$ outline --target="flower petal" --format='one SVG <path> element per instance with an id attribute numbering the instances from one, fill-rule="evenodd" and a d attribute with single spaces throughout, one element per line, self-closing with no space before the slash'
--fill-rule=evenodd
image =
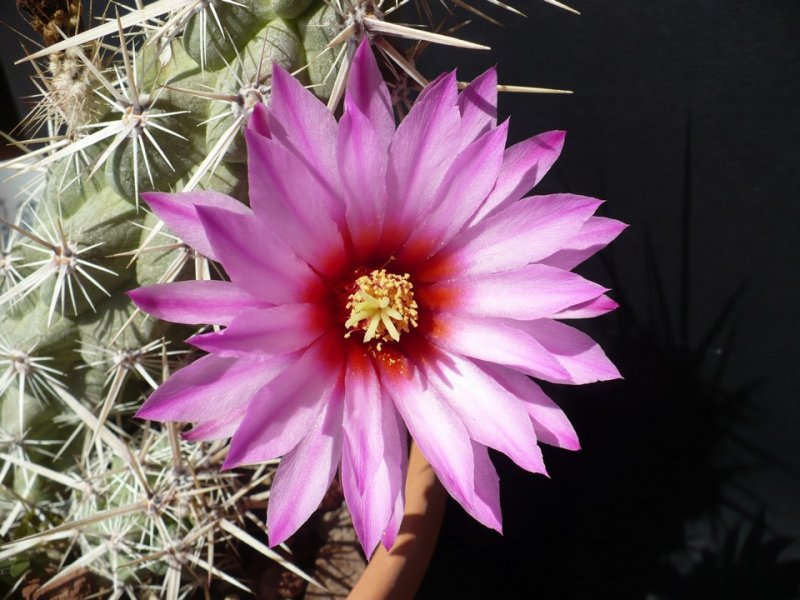
<path id="1" fill-rule="evenodd" d="M 387 217 L 384 226 L 384 236 L 391 245 L 402 242 L 412 224 L 418 220 L 418 215 L 427 207 L 439 188 L 446 173 L 458 153 L 460 141 L 460 114 L 458 109 L 455 74 L 451 72 L 425 88 L 425 93 L 420 95 L 409 113 L 398 127 L 391 144 L 387 176 L 388 194 Z"/>
<path id="2" fill-rule="evenodd" d="M 250 201 L 256 215 L 261 220 L 263 229 L 270 231 L 287 243 L 295 253 L 318 271 L 327 274 L 337 273 L 341 269 L 344 258 L 344 248 L 343 241 L 334 217 L 341 212 L 341 198 L 333 195 L 312 176 L 304 163 L 278 142 L 247 131 L 248 160 L 259 167 L 248 169 Z"/>
<path id="3" fill-rule="evenodd" d="M 285 304 L 264 309 L 256 309 L 245 311 L 236 317 L 225 330 L 218 332 L 211 332 L 194 336 L 186 341 L 201 349 L 219 356 L 244 356 L 273 355 L 296 351 L 307 347 L 322 335 L 329 326 L 329 310 L 318 304 Z"/>
<path id="4" fill-rule="evenodd" d="M 390 398 L 383 392 L 371 361 L 362 348 L 351 347 L 349 355 L 345 379 L 344 416 L 344 441 L 342 468 L 342 481 L 344 494 L 353 519 L 353 524 L 366 555 L 370 556 L 390 522 L 398 496 L 402 497 L 407 461 L 406 430 L 400 421 Z"/>
<path id="5" fill-rule="evenodd" d="M 464 149 L 450 166 L 436 196 L 427 210 L 422 213 L 420 221 L 416 223 L 400 255 L 401 260 L 413 262 L 437 252 L 442 247 L 446 245 L 466 224 L 494 186 L 501 163 L 507 134 L 508 121 L 489 131 Z"/>
<path id="6" fill-rule="evenodd" d="M 606 314 L 616 309 L 619 305 L 613 300 L 604 294 L 596 298 L 586 302 L 577 304 L 561 311 L 553 315 L 553 318 L 560 319 L 579 319 L 592 318 Z"/>
<path id="7" fill-rule="evenodd" d="M 565 136 L 564 131 L 550 131 L 522 141 L 506 150 L 495 188 L 473 218 L 472 223 L 478 223 L 489 214 L 520 199 L 541 180 L 561 153 Z"/>
<path id="8" fill-rule="evenodd" d="M 259 390 L 249 403 L 247 415 L 234 435 L 223 468 L 231 468 L 244 464 L 251 464 L 274 459 L 292 450 L 308 432 L 324 404 L 333 396 L 342 365 L 339 337 L 331 333 L 319 340 L 268 385 Z"/>
<path id="9" fill-rule="evenodd" d="M 470 274 L 488 273 L 517 268 L 541 260 L 561 250 L 569 240 L 573 239 L 601 203 L 598 199 L 568 194 L 558 194 L 545 196 L 534 196 L 521 200 L 490 216 L 457 237 L 450 246 L 430 261 L 417 277 L 424 280 L 433 280 L 452 276 L 457 273 Z"/>
<path id="10" fill-rule="evenodd" d="M 480 316 L 492 316 L 526 320 L 551 317 L 557 312 L 600 296 L 606 289 L 581 277 L 574 273 L 539 264 L 533 264 L 515 270 L 441 282 L 419 289 L 420 300 L 430 309 L 448 310 Z"/>
<path id="11" fill-rule="evenodd" d="M 544 259 L 542 263 L 568 270 L 572 269 L 602 249 L 617 237 L 628 226 L 622 222 L 602 217 L 593 217 L 588 219 L 579 232 L 565 244 L 564 248 Z"/>
<path id="12" fill-rule="evenodd" d="M 533 424 L 538 440 L 543 443 L 570 450 L 579 450 L 580 446 L 576 432 L 563 412 L 541 389 L 537 384 L 528 377 L 505 367 L 486 363 L 480 363 L 481 368 L 523 402 Z"/>
<path id="13" fill-rule="evenodd" d="M 271 137 L 269 126 L 269 119 L 268 110 L 265 104 L 259 102 L 254 107 L 247 124 L 247 130 L 268 138 Z"/>
<path id="14" fill-rule="evenodd" d="M 442 313 L 436 316 L 436 325 L 431 333 L 431 339 L 437 344 L 453 352 L 481 360 L 502 364 L 547 381 L 560 382 L 570 381 L 570 375 L 566 368 L 536 339 L 519 327 L 520 321 L 475 317 L 453 313 Z"/>
<path id="15" fill-rule="evenodd" d="M 180 240 L 211 260 L 218 260 L 196 212 L 196 206 L 211 206 L 241 214 L 250 214 L 250 209 L 239 201 L 221 193 L 210 191 L 193 191 L 174 194 L 155 192 L 143 193 L 142 198 L 150 207 L 159 219 L 161 219 Z"/>
<path id="16" fill-rule="evenodd" d="M 328 187 L 331 194 L 335 196 L 335 190 L 339 189 L 336 153 L 336 134 L 337 124 L 332 112 L 294 77 L 277 65 L 272 70 L 271 93 L 268 111 L 271 137 L 277 140 L 289 149 L 309 167 L 309 171 L 323 187 Z M 336 215 L 337 223 L 342 215 Z"/>
<path id="17" fill-rule="evenodd" d="M 359 109 L 346 103 L 344 115 L 340 121 L 337 141 L 340 160 L 339 164 L 341 180 L 347 200 L 345 217 L 358 258 L 367 256 L 379 241 L 382 229 L 387 196 L 386 177 L 388 154 L 371 122 Z"/>
<path id="18" fill-rule="evenodd" d="M 342 386 L 337 386 L 322 408 L 309 432 L 296 447 L 284 456 L 279 465 L 271 487 L 267 513 L 267 524 L 270 548 L 282 543 L 295 532 L 319 506 L 335 475 L 340 462 L 342 441 Z"/>
<path id="19" fill-rule="evenodd" d="M 521 467 L 531 472 L 546 473 L 541 451 L 537 445 L 535 433 L 522 402 L 481 370 L 471 361 L 448 352 L 426 352 L 426 361 L 421 368 L 424 374 L 462 421 L 472 439 L 481 444 L 495 449 L 505 454 Z"/>
<path id="20" fill-rule="evenodd" d="M 126 293 L 140 309 L 156 317 L 166 321 L 188 324 L 209 324 L 228 325 L 238 315 L 247 309 L 266 307 L 266 303 L 260 301 L 233 283 L 213 280 L 207 281 L 182 281 L 141 287 Z"/>
<path id="21" fill-rule="evenodd" d="M 466 146 L 491 129 L 496 127 L 497 117 L 497 78 L 496 69 L 492 67 L 472 81 L 458 96 L 458 105 L 461 116 L 462 148 Z"/>
<path id="22" fill-rule="evenodd" d="M 283 241 L 269 231 L 265 231 L 260 221 L 255 216 L 241 215 L 209 207 L 197 207 L 198 214 L 219 259 L 232 281 L 263 301 L 276 304 L 283 303 L 305 302 L 319 297 L 325 291 L 322 282 L 306 263 L 299 259 Z"/>
<path id="23" fill-rule="evenodd" d="M 542 319 L 533 321 L 520 323 L 520 328 L 537 340 L 549 352 L 553 354 L 558 361 L 568 372 L 570 377 L 569 381 L 564 383 L 582 384 L 616 379 L 621 377 L 620 373 L 607 357 L 598 344 L 590 337 L 581 331 L 562 323 L 548 319 Z"/>
<path id="24" fill-rule="evenodd" d="M 288 357 L 255 358 L 221 358 L 209 355 L 200 358 L 172 374 L 170 378 L 151 394 L 136 414 L 137 418 L 161 421 L 198 422 L 221 419 L 233 411 L 246 405 L 256 392 L 282 372 L 290 362 Z"/>
<path id="25" fill-rule="evenodd" d="M 402 488 L 400 492 L 396 497 L 392 514 L 388 524 L 381 537 L 381 541 L 383 545 L 387 550 L 392 548 L 399 532 L 404 515 L 405 507 L 405 500 L 404 491 Z M 403 473 L 405 474 L 407 470 L 407 456 L 404 464 Z"/>
<path id="26" fill-rule="evenodd" d="M 232 410 L 218 419 L 210 421 L 203 421 L 198 423 L 191 429 L 181 434 L 183 438 L 188 441 L 212 441 L 223 440 L 231 437 L 239 426 L 246 413 L 246 406 L 241 406 Z"/>
<path id="27" fill-rule="evenodd" d="M 345 115 L 349 111 L 356 109 L 367 118 L 375 132 L 377 144 L 376 151 L 387 150 L 395 130 L 395 124 L 390 95 L 368 40 L 365 38 L 360 44 L 355 54 L 349 75 L 345 97 Z"/>
<path id="28" fill-rule="evenodd" d="M 397 356 L 393 365 L 381 368 L 380 373 L 382 387 L 391 396 L 411 435 L 447 490 L 471 516 L 486 526 L 501 531 L 499 496 L 495 495 L 497 475 L 482 447 L 475 448 L 464 425 L 434 387 L 422 377 L 418 369 L 404 357 Z"/>

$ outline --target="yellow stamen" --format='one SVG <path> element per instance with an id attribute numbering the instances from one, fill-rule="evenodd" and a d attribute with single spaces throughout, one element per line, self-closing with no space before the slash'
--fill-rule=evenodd
<path id="1" fill-rule="evenodd" d="M 378 269 L 355 280 L 356 289 L 348 298 L 346 308 L 350 310 L 350 315 L 344 326 L 350 330 L 360 329 L 364 331 L 363 341 L 367 343 L 374 339 L 378 341 L 378 351 L 382 342 L 399 341 L 401 333 L 408 333 L 412 327 L 417 327 L 418 307 L 414 299 L 413 288 L 409 274 L 400 275 L 389 273 L 384 269 Z M 349 337 L 353 331 L 348 331 L 344 337 Z"/>

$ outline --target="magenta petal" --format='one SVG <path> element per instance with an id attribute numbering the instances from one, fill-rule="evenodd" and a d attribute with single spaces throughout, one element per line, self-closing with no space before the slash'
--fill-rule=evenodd
<path id="1" fill-rule="evenodd" d="M 481 444 L 495 449 L 505 454 L 521 467 L 531 472 L 546 473 L 541 451 L 537 445 L 535 433 L 522 402 L 469 360 L 442 351 L 422 368 L 424 374 L 462 421 L 472 439 Z"/>
<path id="2" fill-rule="evenodd" d="M 297 351 L 310 345 L 324 333 L 328 324 L 328 312 L 326 307 L 316 304 L 286 304 L 268 308 L 245 311 L 235 318 L 225 330 L 197 335 L 186 341 L 201 349 L 219 356 L 251 356 L 280 354 Z"/>
<path id="3" fill-rule="evenodd" d="M 331 111 L 296 79 L 277 64 L 272 70 L 271 93 L 268 111 L 271 137 L 277 140 L 289 149 L 309 166 L 309 172 L 316 177 L 321 185 L 329 187 L 331 191 L 339 189 L 336 155 L 336 134 L 337 124 Z"/>
<path id="4" fill-rule="evenodd" d="M 255 296 L 271 304 L 304 302 L 321 294 L 325 288 L 318 276 L 280 239 L 269 231 L 265 231 L 261 221 L 253 216 L 237 214 L 209 207 L 197 207 L 198 213 L 211 243 L 232 281 Z"/>
<path id="5" fill-rule="evenodd" d="M 560 154 L 564 143 L 565 131 L 550 131 L 525 140 L 507 149 L 505 153 L 496 186 L 474 218 L 472 222 L 476 223 L 492 212 L 522 198 L 534 187 L 549 170 Z"/>
<path id="6" fill-rule="evenodd" d="M 179 370 L 151 394 L 136 414 L 137 418 L 162 421 L 198 422 L 221 419 L 231 412 L 247 405 L 255 393 L 275 377 L 288 365 L 289 359 L 284 356 L 264 359 L 250 358 L 220 358 L 213 356 L 204 356 Z"/>
<path id="7" fill-rule="evenodd" d="M 490 68 L 474 80 L 459 94 L 458 103 L 461 116 L 462 147 L 466 146 L 485 133 L 496 126 L 497 118 L 497 76 L 495 68 Z"/>
<path id="8" fill-rule="evenodd" d="M 601 203 L 597 199 L 567 194 L 534 196 L 519 201 L 485 219 L 456 238 L 450 248 L 445 249 L 441 258 L 436 257 L 419 277 L 426 279 L 436 279 L 456 271 L 461 274 L 475 274 L 495 272 L 517 268 L 550 256 L 565 246 L 566 242 L 575 236 Z"/>
<path id="9" fill-rule="evenodd" d="M 248 170 L 251 205 L 265 228 L 273 232 L 287 243 L 304 260 L 319 270 L 331 269 L 335 272 L 340 265 L 343 253 L 343 242 L 336 221 L 344 210 L 341 198 L 319 183 L 302 161 L 278 142 L 248 132 L 248 160 L 259 166 Z M 340 258 L 338 263 L 331 263 L 331 255 Z"/>
<path id="10" fill-rule="evenodd" d="M 350 71 L 346 90 L 344 106 L 345 114 L 349 111 L 356 109 L 367 118 L 376 134 L 376 151 L 387 149 L 395 130 L 395 123 L 390 94 L 379 68 L 368 40 L 364 39 L 360 44 L 355 54 Z"/>
<path id="11" fill-rule="evenodd" d="M 382 229 L 387 196 L 386 179 L 388 152 L 369 119 L 356 106 L 346 106 L 344 115 L 340 121 L 337 141 L 341 181 L 347 198 L 345 217 L 357 255 L 366 256 L 374 247 L 380 238 Z"/>
<path id="12" fill-rule="evenodd" d="M 616 309 L 618 305 L 615 301 L 605 295 L 601 295 L 596 298 L 586 302 L 577 304 L 554 314 L 552 318 L 561 319 L 577 319 L 592 318 L 606 314 Z"/>
<path id="13" fill-rule="evenodd" d="M 268 138 L 271 137 L 268 120 L 269 118 L 267 107 L 263 103 L 259 102 L 254 107 L 247 124 L 247 130 Z"/>
<path id="14" fill-rule="evenodd" d="M 433 341 L 453 352 L 481 360 L 502 364 L 547 381 L 560 382 L 570 381 L 570 375 L 566 368 L 539 341 L 518 326 L 523 322 L 507 319 L 496 319 L 449 313 L 443 313 L 437 316 L 437 326 L 431 334 Z"/>
<path id="15" fill-rule="evenodd" d="M 493 487 L 497 485 L 497 476 L 486 455 L 485 462 L 481 451 L 475 452 L 473 444 L 463 423 L 435 389 L 421 375 L 418 369 L 405 359 L 397 359 L 402 362 L 402 368 L 395 365 L 381 370 L 381 382 L 384 389 L 391 396 L 409 431 L 425 457 L 431 464 L 439 479 L 448 492 L 474 518 L 486 526 L 501 531 L 499 500 L 495 499 Z M 490 489 L 481 489 L 486 485 Z"/>
<path id="16" fill-rule="evenodd" d="M 579 450 L 580 446 L 576 432 L 564 413 L 541 389 L 536 383 L 526 376 L 504 367 L 483 362 L 480 366 L 492 377 L 523 402 L 526 409 L 532 421 L 538 440 L 543 443 L 570 450 Z"/>
<path id="17" fill-rule="evenodd" d="M 176 194 L 156 192 L 143 193 L 142 198 L 150 207 L 158 218 L 162 220 L 181 241 L 193 248 L 203 255 L 213 260 L 217 260 L 214 250 L 210 244 L 196 211 L 196 206 L 211 206 L 241 214 L 250 214 L 250 209 L 240 202 L 226 195 L 211 191 L 194 191 Z"/>
<path id="18" fill-rule="evenodd" d="M 420 290 L 420 295 L 430 307 L 479 316 L 489 316 L 528 320 L 540 318 L 550 318 L 559 311 L 593 299 L 604 293 L 606 289 L 573 273 L 538 264 L 533 264 L 514 270 L 437 283 L 424 290 Z"/>
<path id="19" fill-rule="evenodd" d="M 421 216 L 420 222 L 416 223 L 402 253 L 416 254 L 418 243 L 426 244 L 430 239 L 437 245 L 427 253 L 433 253 L 448 243 L 469 220 L 494 186 L 501 163 L 508 127 L 508 121 L 486 133 L 462 151 L 451 165 L 432 204 Z"/>
<path id="20" fill-rule="evenodd" d="M 241 406 L 232 410 L 227 414 L 215 420 L 209 421 L 205 421 L 198 423 L 190 430 L 182 433 L 183 440 L 192 441 L 212 441 L 223 440 L 231 437 L 239 426 L 246 413 L 246 406 Z"/>
<path id="21" fill-rule="evenodd" d="M 342 365 L 341 357 L 337 353 L 339 341 L 334 334 L 328 334 L 304 352 L 302 356 L 254 396 L 249 404 L 247 415 L 233 436 L 224 467 L 231 468 L 244 464 L 251 464 L 274 459 L 292 450 L 308 432 L 320 411 L 333 395 Z"/>
<path id="22" fill-rule="evenodd" d="M 417 216 L 425 210 L 436 193 L 448 169 L 457 155 L 460 144 L 460 114 L 456 105 L 457 99 L 455 75 L 451 72 L 425 88 L 425 93 L 420 95 L 407 116 L 399 125 L 392 141 L 387 176 L 388 193 L 387 220 L 393 227 L 385 232 L 392 240 L 397 231 L 402 231 L 417 221 Z"/>
<path id="23" fill-rule="evenodd" d="M 404 515 L 405 503 L 404 491 L 402 488 L 396 497 L 393 510 L 392 515 L 386 528 L 381 537 L 381 541 L 386 549 L 392 549 L 400 529 Z"/>
<path id="24" fill-rule="evenodd" d="M 390 398 L 381 389 L 379 381 L 370 360 L 362 349 L 350 352 L 345 378 L 344 439 L 342 474 L 343 491 L 353 518 L 353 524 L 366 555 L 370 556 L 390 521 L 398 495 L 402 494 L 407 459 L 406 434 Z"/>
<path id="25" fill-rule="evenodd" d="M 336 473 L 341 456 L 342 420 L 342 386 L 338 386 L 325 403 L 307 435 L 280 462 L 271 487 L 267 513 L 267 524 L 270 547 L 283 542 L 303 524 L 319 506 Z"/>
<path id="26" fill-rule="evenodd" d="M 562 323 L 548 319 L 542 319 L 533 321 L 521 323 L 520 327 L 541 343 L 548 351 L 552 353 L 563 367 L 569 372 L 570 378 L 569 383 L 582 384 L 616 379 L 621 377 L 618 370 L 611 362 L 597 343 L 581 331 Z"/>
<path id="27" fill-rule="evenodd" d="M 268 304 L 258 300 L 231 282 L 211 281 L 187 281 L 168 283 L 141 287 L 126 293 L 141 310 L 163 320 L 187 324 L 209 324 L 228 325 L 237 315 L 248 309 L 264 307 Z"/>
<path id="28" fill-rule="evenodd" d="M 572 238 L 565 243 L 562 249 L 541 261 L 542 263 L 568 270 L 572 269 L 593 255 L 614 240 L 627 226 L 623 222 L 601 217 L 591 217 Z"/>

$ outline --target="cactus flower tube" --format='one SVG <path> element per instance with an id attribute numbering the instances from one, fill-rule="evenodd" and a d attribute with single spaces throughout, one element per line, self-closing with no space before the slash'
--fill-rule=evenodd
<path id="1" fill-rule="evenodd" d="M 338 470 L 357 534 L 368 556 L 380 541 L 391 547 L 403 513 L 403 489 L 409 433 L 449 493 L 478 521 L 500 532 L 499 480 L 487 453 L 493 447 L 530 472 L 546 473 L 539 442 L 577 450 L 577 435 L 564 414 L 531 378 L 572 385 L 617 378 L 620 374 L 593 339 L 560 321 L 601 315 L 616 308 L 604 289 L 570 270 L 614 239 L 625 225 L 593 215 L 601 201 L 569 194 L 523 197 L 549 169 L 561 151 L 563 132 L 545 133 L 505 149 L 508 123 L 496 123 L 496 75 L 490 69 L 459 94 L 454 73 L 444 74 L 425 88 L 404 120 L 396 127 L 389 96 L 368 43 L 359 45 L 347 83 L 343 114 L 338 122 L 321 101 L 276 65 L 268 108 L 258 104 L 246 130 L 250 207 L 215 192 L 143 195 L 154 212 L 183 240 L 223 267 L 231 281 L 185 281 L 139 288 L 129 294 L 144 311 L 171 322 L 220 325 L 222 329 L 194 336 L 188 341 L 208 354 L 180 370 L 151 395 L 137 414 L 144 419 L 195 423 L 185 435 L 189 440 L 230 439 L 227 468 L 283 457 L 272 484 L 267 521 L 272 546 L 294 533 L 317 507 Z"/>

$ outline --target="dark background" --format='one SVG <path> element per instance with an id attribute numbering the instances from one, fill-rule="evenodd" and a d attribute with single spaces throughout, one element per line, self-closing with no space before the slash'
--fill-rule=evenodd
<path id="1" fill-rule="evenodd" d="M 565 191 L 606 198 L 603 213 L 632 225 L 611 248 L 579 270 L 613 289 L 621 308 L 614 314 L 579 325 L 600 340 L 626 380 L 573 388 L 547 388 L 574 422 L 584 447 L 578 454 L 545 448 L 551 479 L 524 473 L 503 457 L 495 456 L 501 478 L 505 536 L 483 529 L 451 502 L 420 598 L 797 598 L 800 579 L 800 274 L 800 6 L 796 0 L 572 0 L 583 16 L 575 16 L 538 0 L 518 0 L 515 4 L 529 16 L 523 19 L 482 3 L 479 7 L 504 22 L 505 29 L 481 23 L 462 30 L 462 37 L 491 45 L 492 52 L 429 49 L 418 65 L 429 77 L 458 64 L 460 80 L 468 80 L 495 63 L 502 83 L 572 89 L 573 96 L 501 95 L 500 116 L 511 116 L 512 142 L 551 128 L 569 130 L 564 155 L 537 190 L 542 193 Z M 21 53 L 13 35 L 4 32 L 2 62 L 14 81 L 0 118 L 5 132 L 17 122 L 10 96 L 24 94 L 25 67 L 8 68 Z M 13 2 L 0 7 L 3 20 L 17 23 Z"/>

